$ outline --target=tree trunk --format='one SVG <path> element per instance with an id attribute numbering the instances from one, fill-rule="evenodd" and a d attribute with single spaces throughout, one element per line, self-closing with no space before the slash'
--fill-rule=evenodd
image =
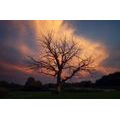
<path id="1" fill-rule="evenodd" d="M 57 86 L 57 92 L 58 94 L 61 93 L 62 89 L 61 83 L 58 83 Z"/>
<path id="2" fill-rule="evenodd" d="M 59 94 L 62 90 L 62 85 L 60 76 L 58 74 L 57 79 L 57 93 Z"/>

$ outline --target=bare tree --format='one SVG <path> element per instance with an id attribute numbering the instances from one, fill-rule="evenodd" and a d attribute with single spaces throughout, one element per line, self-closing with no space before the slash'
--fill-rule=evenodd
<path id="1" fill-rule="evenodd" d="M 31 62 L 29 68 L 37 71 L 43 74 L 52 76 L 56 78 L 57 82 L 57 91 L 59 92 L 61 91 L 62 83 L 70 79 L 74 76 L 78 75 L 81 71 L 85 71 L 90 72 L 92 68 L 91 65 L 93 61 L 91 57 L 85 57 L 84 60 L 81 56 L 81 50 L 82 52 L 80 45 L 75 41 L 73 37 L 68 37 L 65 35 L 64 35 L 61 37 L 55 37 L 55 36 L 54 32 L 49 32 L 49 33 L 42 35 L 42 37 L 39 42 L 40 48 L 40 52 L 37 58 L 30 57 Z"/>

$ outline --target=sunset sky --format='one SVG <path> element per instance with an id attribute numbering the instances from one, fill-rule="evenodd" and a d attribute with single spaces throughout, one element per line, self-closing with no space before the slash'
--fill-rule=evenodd
<path id="1" fill-rule="evenodd" d="M 46 31 L 50 30 L 54 30 L 55 31 L 57 35 L 63 33 L 69 36 L 70 35 L 74 36 L 80 43 L 83 49 L 83 53 L 89 55 L 93 55 L 95 60 L 96 70 L 96 71 L 92 78 L 89 79 L 95 79 L 100 77 L 103 75 L 111 73 L 118 71 L 120 71 L 120 52 L 119 54 L 120 48 L 120 21 L 112 21 L 108 20 L 104 21 L 99 21 L 95 20 L 95 21 L 88 20 L 88 21 L 83 20 L 55 21 L 12 21 L 2 21 L 1 19 L 0 24 L 0 80 L 6 80 L 11 82 L 24 83 L 28 76 L 33 76 L 37 79 L 40 79 L 43 83 L 50 82 L 51 82 L 51 78 L 44 76 L 42 76 L 27 69 L 26 68 L 26 62 L 27 56 L 34 56 L 38 54 L 38 50 L 39 48 L 37 44 L 41 33 L 43 33 Z M 85 78 L 82 79 L 86 79 L 86 76 Z"/>

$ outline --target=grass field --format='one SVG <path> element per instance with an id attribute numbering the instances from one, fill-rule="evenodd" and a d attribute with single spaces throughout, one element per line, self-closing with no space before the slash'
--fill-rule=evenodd
<path id="1" fill-rule="evenodd" d="M 0 98 L 5 99 L 120 99 L 120 91 L 94 91 L 90 92 L 92 91 L 88 92 L 62 92 L 61 94 L 57 94 L 50 92 L 27 92 L 21 91 L 13 92 L 14 91 L 10 92 L 5 96 Z"/>

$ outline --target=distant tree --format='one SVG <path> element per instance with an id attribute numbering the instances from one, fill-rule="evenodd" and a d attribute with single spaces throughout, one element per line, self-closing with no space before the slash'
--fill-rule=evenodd
<path id="1" fill-rule="evenodd" d="M 0 81 L 0 87 L 4 87 L 7 88 L 11 85 L 6 81 Z"/>
<path id="2" fill-rule="evenodd" d="M 80 87 L 92 87 L 93 85 L 94 84 L 90 81 L 83 81 L 80 83 Z"/>
<path id="3" fill-rule="evenodd" d="M 35 80 L 33 77 L 29 77 L 26 82 L 25 85 L 26 86 L 30 86 L 34 84 Z"/>
<path id="4" fill-rule="evenodd" d="M 41 88 L 42 84 L 40 81 L 36 81 L 33 77 L 29 77 L 26 82 L 25 84 L 25 88 L 28 90 L 39 90 Z"/>
<path id="5" fill-rule="evenodd" d="M 10 83 L 6 81 L 0 81 L 0 87 L 6 88 L 9 89 L 13 90 L 17 89 L 15 90 L 22 88 L 22 85 L 21 85 L 14 83 L 10 82 L 12 83 Z"/>
<path id="6" fill-rule="evenodd" d="M 101 79 L 97 80 L 95 85 L 98 87 L 111 88 L 115 88 L 120 89 L 120 72 L 116 72 L 111 74 L 110 74 L 102 77 Z"/>
<path id="7" fill-rule="evenodd" d="M 92 72 L 90 71 L 94 69 L 90 66 L 93 62 L 93 58 L 88 56 L 84 58 L 81 57 L 81 48 L 79 44 L 77 43 L 73 37 L 68 37 L 64 35 L 61 38 L 60 36 L 57 38 L 53 37 L 55 36 L 54 32 L 49 32 L 46 34 L 42 34 L 42 37 L 39 42 L 40 48 L 39 55 L 37 58 L 31 57 L 30 56 L 30 61 L 29 68 L 34 70 L 38 72 L 43 74 L 52 76 L 56 78 L 57 82 L 57 91 L 60 92 L 62 87 L 62 83 L 70 79 L 74 76 L 78 75 L 79 72 L 83 71 Z"/>

